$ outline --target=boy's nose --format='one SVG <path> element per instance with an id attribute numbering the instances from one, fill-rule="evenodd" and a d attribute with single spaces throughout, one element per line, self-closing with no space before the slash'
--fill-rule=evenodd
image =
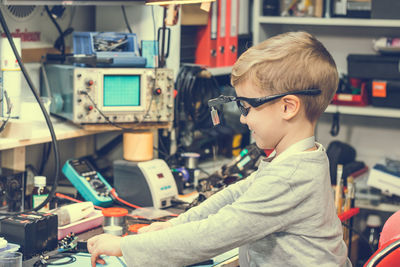
<path id="1" fill-rule="evenodd" d="M 246 124 L 246 117 L 245 116 L 241 114 L 240 117 L 240 121 L 242 124 Z"/>

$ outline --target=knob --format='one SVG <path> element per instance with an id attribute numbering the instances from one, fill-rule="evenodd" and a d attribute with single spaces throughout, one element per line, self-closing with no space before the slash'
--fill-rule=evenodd
<path id="1" fill-rule="evenodd" d="M 94 83 L 94 81 L 92 80 L 87 80 L 86 82 L 87 86 L 91 87 Z"/>
<path id="2" fill-rule="evenodd" d="M 95 108 L 91 105 L 89 105 L 85 108 L 89 111 L 91 111 Z"/>
<path id="3" fill-rule="evenodd" d="M 162 92 L 161 88 L 156 88 L 153 90 L 153 94 L 156 95 L 160 95 Z"/>

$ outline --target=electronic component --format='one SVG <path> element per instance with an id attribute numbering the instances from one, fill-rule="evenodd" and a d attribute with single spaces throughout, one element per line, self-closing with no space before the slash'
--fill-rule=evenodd
<path id="1" fill-rule="evenodd" d="M 0 221 L 1 235 L 8 241 L 20 245 L 20 250 L 23 254 L 24 260 L 29 259 L 36 255 L 46 252 L 52 251 L 57 248 L 57 228 L 58 224 L 56 215 L 48 213 L 46 214 L 35 212 L 29 212 L 5 218 Z"/>
<path id="2" fill-rule="evenodd" d="M 368 180 L 367 184 L 369 186 L 377 188 L 381 190 L 383 194 L 390 195 L 388 196 L 395 195 L 400 196 L 400 172 L 394 170 L 382 164 L 375 164 L 373 168 L 370 171 Z"/>
<path id="3" fill-rule="evenodd" d="M 163 208 L 171 206 L 171 201 L 178 193 L 175 181 L 171 171 L 167 164 L 162 159 L 153 159 L 153 160 L 142 162 L 133 162 L 122 160 L 117 160 L 113 162 L 114 176 L 114 186 L 119 195 L 131 203 L 146 207 L 152 206 L 156 208 Z"/>
<path id="4" fill-rule="evenodd" d="M 22 211 L 24 208 L 24 204 L 25 196 L 24 192 L 25 184 L 25 172 L 17 171 L 5 168 L 0 168 L 0 207 L 6 209 L 13 212 L 18 211 Z"/>
<path id="5" fill-rule="evenodd" d="M 112 188 L 102 175 L 95 170 L 87 160 L 83 159 L 79 159 L 75 160 L 67 160 L 63 167 L 62 172 L 75 187 L 82 196 L 86 201 L 91 201 L 95 205 L 106 207 L 111 205 L 113 201 L 109 193 Z"/>
<path id="6" fill-rule="evenodd" d="M 106 123 L 165 122 L 172 122 L 174 117 L 174 101 L 173 92 L 174 88 L 173 73 L 171 69 L 115 68 L 88 68 L 65 65 L 51 64 L 45 66 L 49 86 L 41 86 L 42 95 L 52 97 L 51 113 L 79 124 Z"/>

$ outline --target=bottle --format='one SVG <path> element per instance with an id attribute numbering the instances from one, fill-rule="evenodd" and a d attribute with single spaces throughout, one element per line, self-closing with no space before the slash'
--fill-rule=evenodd
<path id="1" fill-rule="evenodd" d="M 381 220 L 379 216 L 377 215 L 369 215 L 367 219 L 367 223 L 368 239 L 370 246 L 374 248 L 375 252 L 378 248 L 379 239 L 381 228 Z"/>
<path id="2" fill-rule="evenodd" d="M 357 265 L 363 266 L 367 260 L 371 257 L 373 253 L 377 250 L 379 241 L 379 237 L 381 229 L 381 220 L 379 216 L 371 214 L 372 215 L 368 215 L 366 223 L 366 228 L 363 232 L 363 236 L 365 237 L 364 241 L 361 241 L 361 239 L 358 248 L 358 263 Z M 368 245 L 365 241 L 367 241 L 368 239 Z M 372 249 L 373 251 L 370 250 Z"/>
<path id="3" fill-rule="evenodd" d="M 43 203 L 48 196 L 49 192 L 48 188 L 46 186 L 46 177 L 44 176 L 35 176 L 34 179 L 34 184 L 35 186 L 32 192 L 32 208 L 36 208 L 37 207 L 42 203 Z M 42 212 L 46 212 L 49 211 L 49 203 L 47 203 L 43 208 L 38 211 Z"/>

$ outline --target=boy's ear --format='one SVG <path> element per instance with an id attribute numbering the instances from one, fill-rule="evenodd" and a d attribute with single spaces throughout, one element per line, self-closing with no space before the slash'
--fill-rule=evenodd
<path id="1" fill-rule="evenodd" d="M 292 95 L 286 95 L 288 96 L 284 96 L 281 100 L 282 106 L 281 104 L 281 109 L 283 117 L 285 120 L 289 120 L 296 116 L 299 113 L 300 109 L 301 102 L 298 96 Z"/>

